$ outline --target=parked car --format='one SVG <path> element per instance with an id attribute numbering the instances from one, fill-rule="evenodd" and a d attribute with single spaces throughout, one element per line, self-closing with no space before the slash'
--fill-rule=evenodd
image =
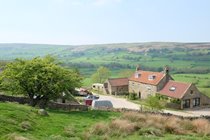
<path id="1" fill-rule="evenodd" d="M 78 96 L 85 96 L 85 97 L 89 95 L 93 95 L 92 94 L 88 89 L 83 88 L 79 88 L 74 90 L 78 91 L 73 95 Z"/>
<path id="2" fill-rule="evenodd" d="M 84 98 L 85 105 L 91 106 L 93 101 L 96 100 L 100 99 L 99 98 L 99 96 L 95 95 L 89 95 Z"/>
<path id="3" fill-rule="evenodd" d="M 107 100 L 95 100 L 93 101 L 92 102 L 92 108 L 97 109 L 108 109 L 113 108 L 113 105 L 111 101 Z"/>
<path id="4" fill-rule="evenodd" d="M 89 95 L 84 98 L 86 99 L 90 99 L 95 100 L 99 99 L 99 96 L 97 95 Z"/>

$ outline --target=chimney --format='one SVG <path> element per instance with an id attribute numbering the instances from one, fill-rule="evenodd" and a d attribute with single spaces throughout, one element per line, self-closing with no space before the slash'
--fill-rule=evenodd
<path id="1" fill-rule="evenodd" d="M 141 70 L 140 65 L 137 65 L 136 70 L 137 71 Z"/>
<path id="2" fill-rule="evenodd" d="M 169 67 L 166 65 L 164 68 L 164 72 L 165 74 L 169 74 Z"/>

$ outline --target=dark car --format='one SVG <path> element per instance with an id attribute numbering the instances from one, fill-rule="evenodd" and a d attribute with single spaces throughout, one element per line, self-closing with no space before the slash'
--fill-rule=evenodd
<path id="1" fill-rule="evenodd" d="M 95 100 L 99 99 L 99 96 L 97 95 L 89 95 L 84 98 L 86 99 L 90 99 Z"/>

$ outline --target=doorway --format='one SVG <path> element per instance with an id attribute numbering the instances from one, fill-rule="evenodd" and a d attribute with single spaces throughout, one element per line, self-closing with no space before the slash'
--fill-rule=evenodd
<path id="1" fill-rule="evenodd" d="M 138 96 L 140 100 L 141 98 L 141 92 L 139 90 Z"/>

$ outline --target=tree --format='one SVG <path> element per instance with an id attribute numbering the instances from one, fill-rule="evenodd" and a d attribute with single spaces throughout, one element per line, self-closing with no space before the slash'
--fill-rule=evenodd
<path id="1" fill-rule="evenodd" d="M 102 66 L 98 68 L 96 72 L 97 73 L 94 73 L 91 77 L 91 78 L 93 82 L 102 83 L 110 76 L 110 70 L 107 68 Z"/>
<path id="2" fill-rule="evenodd" d="M 22 94 L 29 97 L 30 101 L 30 105 L 34 106 L 38 104 L 39 103 L 41 103 L 42 107 L 44 108 L 49 100 L 51 99 L 55 99 L 63 95 L 72 94 L 69 92 L 76 87 L 79 87 L 81 84 L 81 78 L 77 73 L 72 70 L 64 68 L 55 63 L 55 59 L 49 56 L 47 56 L 43 58 L 38 57 L 31 60 L 27 60 L 17 59 L 13 62 L 7 64 L 4 70 L 0 75 L 1 85 L 4 89 L 10 91 L 14 94 Z"/>
<path id="3" fill-rule="evenodd" d="M 152 110 L 162 110 L 164 107 L 164 105 L 162 101 L 156 96 L 150 96 L 146 98 L 144 102 L 146 106 L 150 107 Z"/>

